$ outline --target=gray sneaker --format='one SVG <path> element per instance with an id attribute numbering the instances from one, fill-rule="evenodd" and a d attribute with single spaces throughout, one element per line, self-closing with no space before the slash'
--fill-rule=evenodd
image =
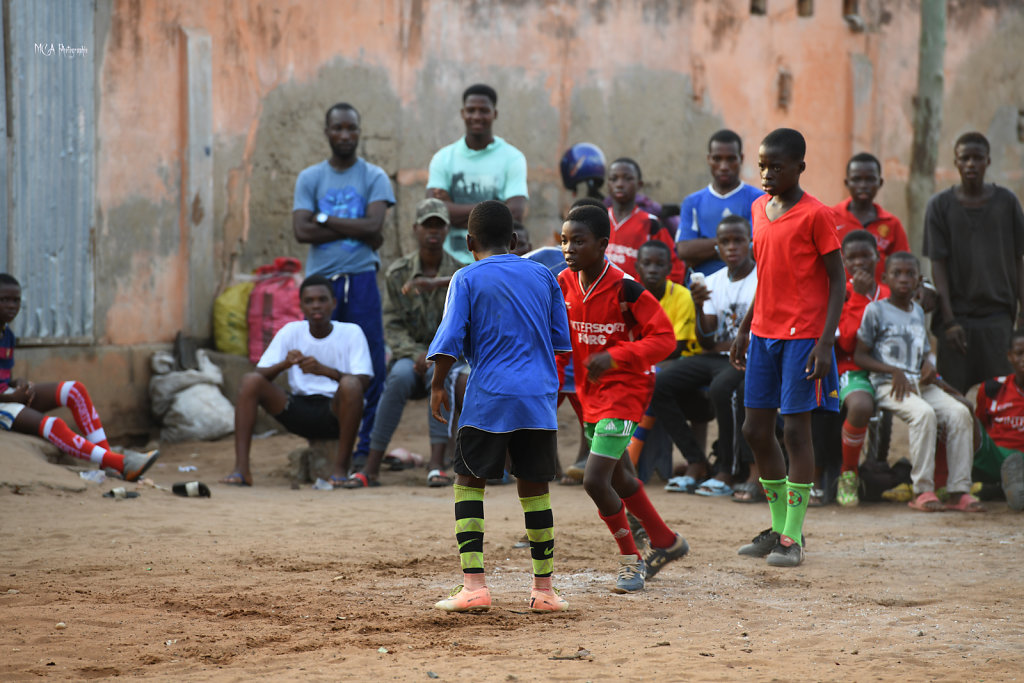
<path id="1" fill-rule="evenodd" d="M 780 567 L 792 567 L 799 566 L 802 562 L 804 558 L 804 554 L 803 549 L 800 544 L 786 536 L 780 536 L 779 543 L 775 546 L 767 557 L 767 564 L 771 566 Z"/>
<path id="2" fill-rule="evenodd" d="M 738 550 L 738 554 L 753 557 L 765 557 L 769 555 L 779 542 L 780 535 L 769 528 L 763 531 L 749 543 L 743 546 Z"/>
<path id="3" fill-rule="evenodd" d="M 1001 466 L 1001 478 L 1002 486 L 1008 505 L 1012 510 L 1019 511 L 1024 510 L 1024 456 L 1020 453 L 1013 453 L 1004 460 Z"/>
<path id="4" fill-rule="evenodd" d="M 666 548 L 650 548 L 644 557 L 646 568 L 646 579 L 651 579 L 668 563 L 684 556 L 688 553 L 689 549 L 688 543 L 678 532 L 675 536 L 675 542 L 670 546 Z"/>
<path id="5" fill-rule="evenodd" d="M 612 588 L 612 592 L 623 594 L 637 592 L 643 590 L 645 586 L 645 575 L 646 569 L 644 560 L 635 555 L 621 555 L 619 558 L 620 565 L 615 586 Z"/>
<path id="6" fill-rule="evenodd" d="M 125 481 L 136 482 L 156 461 L 160 456 L 159 450 L 155 449 L 145 453 L 141 453 L 136 451 L 125 449 L 123 456 L 124 458 L 122 470 L 122 475 Z"/>

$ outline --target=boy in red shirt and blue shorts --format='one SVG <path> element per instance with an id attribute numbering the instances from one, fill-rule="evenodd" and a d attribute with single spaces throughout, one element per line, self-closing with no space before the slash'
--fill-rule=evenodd
<path id="1" fill-rule="evenodd" d="M 803 523 L 815 474 L 811 432 L 811 411 L 818 409 L 839 411 L 838 382 L 833 346 L 845 294 L 845 272 L 840 252 L 834 211 L 800 188 L 799 179 L 805 167 L 806 142 L 798 131 L 782 128 L 767 135 L 759 148 L 758 165 L 766 194 L 752 204 L 754 256 L 758 267 L 758 285 L 754 301 L 743 320 L 730 353 L 732 364 L 745 372 L 745 396 L 746 420 L 742 431 L 755 456 L 771 512 L 772 525 L 739 550 L 740 555 L 764 557 L 771 566 L 798 566 L 803 560 Z M 784 418 L 784 438 L 790 464 L 789 472 L 774 430 L 779 412 Z"/>
<path id="2" fill-rule="evenodd" d="M 646 579 L 650 579 L 669 562 L 685 555 L 690 549 L 685 539 L 667 526 L 649 500 L 628 459 L 622 457 L 652 395 L 654 384 L 653 366 L 665 358 L 677 347 L 673 328 L 657 300 L 637 282 L 604 259 L 611 227 L 607 212 L 595 207 L 581 206 L 570 211 L 562 228 L 561 244 L 568 267 L 557 276 L 568 314 L 576 390 L 583 412 L 585 435 L 591 446 L 584 473 L 584 487 L 617 542 L 620 568 L 613 592 L 630 593 L 644 589 Z M 638 550 L 627 519 L 627 510 L 640 520 L 652 546 L 643 557 Z"/>

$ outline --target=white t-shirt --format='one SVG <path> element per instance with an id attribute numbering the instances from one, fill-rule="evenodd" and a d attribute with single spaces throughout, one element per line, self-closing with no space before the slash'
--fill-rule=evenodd
<path id="1" fill-rule="evenodd" d="M 730 281 L 727 268 L 723 268 L 706 277 L 706 285 L 710 292 L 710 298 L 703 303 L 704 315 L 717 315 L 718 326 L 714 336 L 716 342 L 727 341 L 735 338 L 739 326 L 753 300 L 757 285 L 756 266 L 747 276 L 737 281 Z"/>
<path id="2" fill-rule="evenodd" d="M 271 367 L 285 360 L 289 351 L 297 350 L 305 355 L 314 357 L 322 364 L 345 374 L 373 376 L 372 362 L 366 338 L 360 327 L 354 324 L 332 321 L 333 329 L 327 337 L 318 340 L 309 331 L 309 321 L 295 321 L 287 324 L 279 330 L 258 362 L 257 367 Z M 323 395 L 333 398 L 338 388 L 338 382 L 329 377 L 304 372 L 296 365 L 288 368 L 288 380 L 292 393 L 298 395 Z"/>

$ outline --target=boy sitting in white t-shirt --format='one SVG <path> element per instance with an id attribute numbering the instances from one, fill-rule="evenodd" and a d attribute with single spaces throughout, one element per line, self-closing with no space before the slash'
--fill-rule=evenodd
<path id="1" fill-rule="evenodd" d="M 219 483 L 243 486 L 252 486 L 249 457 L 253 428 L 258 406 L 262 406 L 290 432 L 311 439 L 339 439 L 335 469 L 329 481 L 338 488 L 347 478 L 352 451 L 363 411 L 363 395 L 373 374 L 368 344 L 360 326 L 330 320 L 336 303 L 330 281 L 319 274 L 306 278 L 300 286 L 300 306 L 306 321 L 288 323 L 278 331 L 258 363 L 256 369 L 242 378 L 236 403 L 235 424 L 235 469 Z M 279 374 L 288 370 L 289 394 L 273 383 Z"/>

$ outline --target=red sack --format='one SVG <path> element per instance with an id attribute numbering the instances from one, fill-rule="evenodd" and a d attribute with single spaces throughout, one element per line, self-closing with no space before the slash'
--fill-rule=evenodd
<path id="1" fill-rule="evenodd" d="M 276 333 L 287 323 L 302 320 L 303 316 L 299 304 L 299 287 L 301 283 L 301 264 L 298 259 L 287 257 L 277 257 L 274 262 L 257 268 L 255 272 L 259 278 L 255 284 L 250 295 L 247 318 L 249 335 L 248 342 L 249 359 L 253 364 L 257 363 Z"/>

